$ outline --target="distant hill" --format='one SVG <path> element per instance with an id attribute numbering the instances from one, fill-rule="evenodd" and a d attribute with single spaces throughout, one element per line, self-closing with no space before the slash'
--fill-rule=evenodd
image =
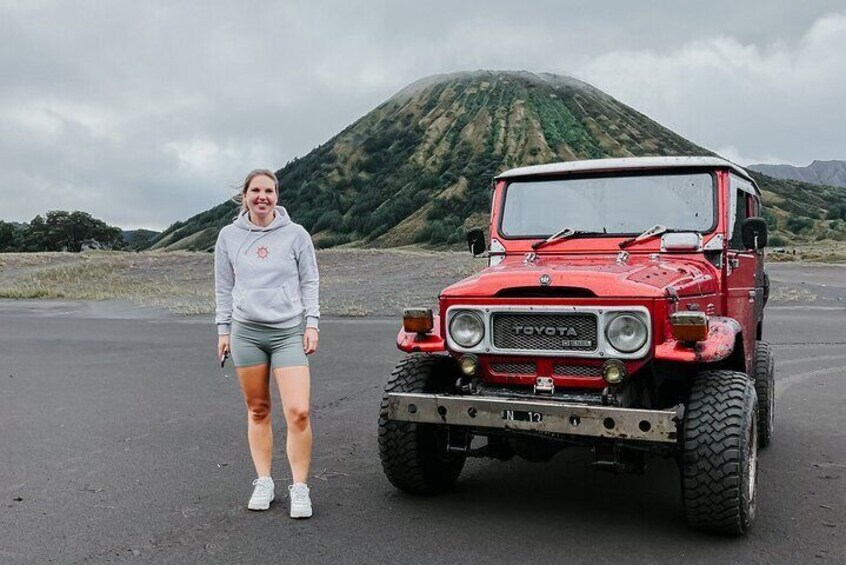
<path id="1" fill-rule="evenodd" d="M 127 243 L 137 238 L 141 238 L 151 240 L 156 237 L 160 235 L 161 232 L 151 230 L 143 229 L 137 229 L 135 230 L 123 230 L 122 235 L 124 242 Z"/>
<path id="2" fill-rule="evenodd" d="M 137 229 L 135 230 L 122 230 L 122 237 L 124 246 L 130 249 L 143 249 L 149 247 L 154 240 L 159 236 L 161 232 L 144 229 Z"/>
<path id="3" fill-rule="evenodd" d="M 303 157 L 290 162 L 278 172 L 283 202 L 295 220 L 307 227 L 318 246 L 348 245 L 383 247 L 417 244 L 434 246 L 455 245 L 463 241 L 465 228 L 488 223 L 491 177 L 510 167 L 557 161 L 611 157 L 663 155 L 713 155 L 591 85 L 569 77 L 543 73 L 479 71 L 434 76 L 413 83 Z M 846 189 L 777 180 L 759 175 L 773 230 L 785 237 L 814 237 L 831 232 L 831 237 L 846 237 L 846 226 L 822 224 L 846 200 Z M 231 221 L 237 207 L 229 201 L 170 227 L 154 243 L 154 248 L 207 250 L 213 247 L 218 230 Z M 805 218 L 798 225 L 793 217 Z"/>
<path id="4" fill-rule="evenodd" d="M 821 161 L 815 160 L 808 166 L 802 167 L 780 164 L 759 164 L 751 165 L 747 168 L 779 179 L 796 180 L 817 184 L 846 187 L 846 161 L 840 160 Z"/>

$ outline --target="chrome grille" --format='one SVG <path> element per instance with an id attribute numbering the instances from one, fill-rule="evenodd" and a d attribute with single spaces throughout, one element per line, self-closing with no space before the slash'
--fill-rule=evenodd
<path id="1" fill-rule="evenodd" d="M 556 364 L 554 367 L 553 374 L 557 376 L 595 377 L 601 376 L 602 372 L 602 368 L 599 366 L 586 366 L 570 365 Z"/>
<path id="2" fill-rule="evenodd" d="M 511 363 L 497 362 L 491 364 L 491 370 L 496 373 L 507 374 L 534 374 L 536 371 L 536 367 L 534 363 Z"/>
<path id="3" fill-rule="evenodd" d="M 491 320 L 494 347 L 505 350 L 589 351 L 597 349 L 597 318 L 594 314 L 582 313 L 535 313 L 503 312 L 493 314 Z"/>

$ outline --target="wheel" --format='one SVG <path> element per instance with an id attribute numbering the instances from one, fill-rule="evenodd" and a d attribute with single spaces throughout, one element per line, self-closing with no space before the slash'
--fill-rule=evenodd
<path id="1" fill-rule="evenodd" d="M 767 342 L 757 341 L 755 345 L 753 377 L 758 400 L 758 435 L 759 447 L 764 448 L 770 444 L 774 428 L 775 396 L 774 369 L 774 360 L 771 348 Z"/>
<path id="2" fill-rule="evenodd" d="M 758 447 L 757 400 L 753 382 L 743 373 L 728 371 L 705 371 L 697 374 L 694 378 L 684 419 L 682 461 L 682 488 L 686 519 L 690 525 L 701 530 L 730 535 L 742 535 L 754 521 L 756 506 Z"/>
<path id="3" fill-rule="evenodd" d="M 455 372 L 454 362 L 451 358 L 420 354 L 413 354 L 408 356 L 397 365 L 386 385 L 380 411 L 378 437 L 379 453 L 385 475 L 394 486 L 407 492 L 418 494 L 433 494 L 447 490 L 455 483 L 464 465 L 466 457 L 462 454 L 450 453 L 446 450 L 446 430 L 441 426 L 388 420 L 387 394 L 393 392 L 444 392 L 454 382 Z"/>

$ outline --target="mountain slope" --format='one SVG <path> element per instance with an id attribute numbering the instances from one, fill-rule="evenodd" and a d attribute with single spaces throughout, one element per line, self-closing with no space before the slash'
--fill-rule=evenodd
<path id="1" fill-rule="evenodd" d="M 523 72 L 476 71 L 430 77 L 413 83 L 307 155 L 289 163 L 277 173 L 282 187 L 281 200 L 296 221 L 307 227 L 320 247 L 348 244 L 368 246 L 393 246 L 410 244 L 449 245 L 463 241 L 465 227 L 483 225 L 488 219 L 491 177 L 510 167 L 564 160 L 651 155 L 713 155 L 592 86 L 569 77 Z M 235 214 L 235 204 L 226 203 L 167 229 L 155 244 L 156 248 L 210 249 L 218 231 Z M 772 200 L 790 201 L 789 193 L 798 188 L 767 180 Z M 772 215 L 773 226 L 786 229 L 786 220 L 793 212 Z M 826 195 L 809 213 L 827 213 L 831 205 Z M 846 190 L 832 197 L 846 202 Z"/>

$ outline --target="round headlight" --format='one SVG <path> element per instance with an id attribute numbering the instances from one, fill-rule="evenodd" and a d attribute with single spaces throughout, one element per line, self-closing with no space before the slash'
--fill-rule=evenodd
<path id="1" fill-rule="evenodd" d="M 647 328 L 644 322 L 638 317 L 631 314 L 622 314 L 613 318 L 607 326 L 605 331 L 606 337 L 611 345 L 620 352 L 631 353 L 640 349 L 646 342 L 648 335 Z"/>
<path id="2" fill-rule="evenodd" d="M 480 317 L 476 313 L 464 311 L 453 316 L 449 327 L 450 335 L 457 344 L 465 348 L 471 348 L 477 345 L 481 341 L 484 336 L 484 326 Z"/>

